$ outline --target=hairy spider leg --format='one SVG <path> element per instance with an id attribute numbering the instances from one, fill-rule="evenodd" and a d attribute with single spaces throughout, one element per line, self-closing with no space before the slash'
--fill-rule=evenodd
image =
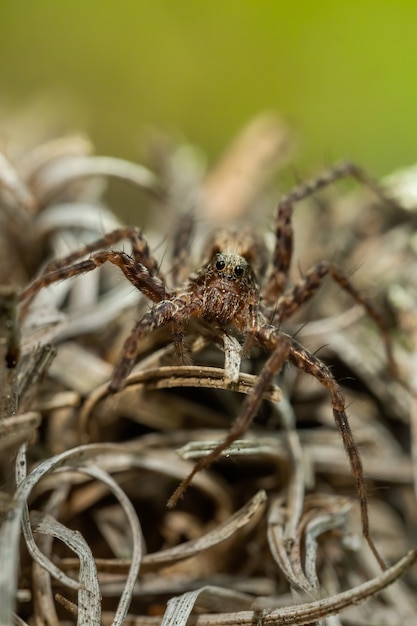
<path id="1" fill-rule="evenodd" d="M 291 345 L 288 360 L 299 369 L 311 375 L 330 392 L 333 412 L 336 425 L 341 435 L 355 481 L 360 505 L 362 532 L 365 540 L 383 571 L 387 567 L 372 538 L 370 532 L 369 516 L 366 489 L 362 461 L 347 416 L 344 395 L 339 385 L 326 365 L 291 338 L 290 341 Z M 277 340 L 277 331 L 266 334 L 266 342 L 271 348 Z"/>
<path id="2" fill-rule="evenodd" d="M 140 231 L 134 228 L 127 227 L 114 230 L 82 248 L 62 258 L 48 263 L 44 269 L 43 273 L 28 286 L 20 295 L 19 299 L 21 303 L 20 320 L 25 318 L 32 300 L 41 289 L 51 284 L 64 279 L 77 276 L 92 270 L 108 261 L 119 267 L 130 282 L 146 296 L 154 302 L 158 302 L 164 299 L 166 295 L 166 290 L 164 276 L 160 273 L 158 263 L 151 253 L 148 245 Z M 103 249 L 124 239 L 128 239 L 132 246 L 132 257 L 125 253 Z M 89 254 L 91 255 L 87 260 L 78 261 Z"/>
<path id="3" fill-rule="evenodd" d="M 313 297 L 321 285 L 324 278 L 328 276 L 333 280 L 345 291 L 350 295 L 357 304 L 361 305 L 368 315 L 373 321 L 381 334 L 384 344 L 389 367 L 392 372 L 397 372 L 397 368 L 393 354 L 389 333 L 383 318 L 376 308 L 365 299 L 357 290 L 345 274 L 332 264 L 326 261 L 322 261 L 307 271 L 297 284 L 292 287 L 288 293 L 284 294 L 279 298 L 275 308 L 272 310 L 264 311 L 265 316 L 277 323 L 281 323 L 290 317 L 306 302 Z"/>
<path id="4" fill-rule="evenodd" d="M 275 226 L 275 233 L 276 237 L 272 263 L 264 288 L 264 302 L 268 305 L 273 305 L 281 295 L 287 283 L 293 248 L 293 237 L 292 216 L 294 205 L 333 183 L 344 178 L 351 177 L 370 188 L 381 200 L 392 205 L 396 205 L 395 201 L 389 197 L 381 187 L 359 167 L 350 162 L 342 162 L 309 181 L 303 182 L 283 197 L 278 203 Z"/>
<path id="5" fill-rule="evenodd" d="M 171 277 L 173 284 L 177 285 L 183 283 L 189 276 L 191 272 L 191 268 L 189 263 L 191 243 L 195 227 L 195 216 L 191 211 L 181 215 L 174 231 L 172 255 L 172 270 Z"/>
<path id="6" fill-rule="evenodd" d="M 142 338 L 157 329 L 171 323 L 174 327 L 174 332 L 180 333 L 180 328 L 197 310 L 196 304 L 187 298 L 175 298 L 171 300 L 164 300 L 154 305 L 150 311 L 144 315 L 134 327 L 125 341 L 120 358 L 114 369 L 108 388 L 111 393 L 116 393 L 122 389 L 126 380 L 134 365 L 137 356 L 139 344 Z M 182 333 L 180 340 L 182 345 Z M 175 345 L 175 334 L 174 336 L 174 347 Z"/>

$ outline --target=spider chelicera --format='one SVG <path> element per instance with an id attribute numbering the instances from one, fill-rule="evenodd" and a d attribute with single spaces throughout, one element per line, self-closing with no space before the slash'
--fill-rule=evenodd
<path id="1" fill-rule="evenodd" d="M 168 505 L 173 507 L 182 495 L 196 473 L 216 460 L 220 454 L 245 432 L 260 407 L 265 389 L 287 361 L 317 379 L 329 392 L 335 421 L 349 459 L 360 502 L 363 535 L 382 568 L 385 564 L 376 547 L 370 533 L 367 499 L 361 459 L 347 417 L 343 392 L 327 366 L 290 336 L 281 330 L 281 325 L 315 294 L 325 276 L 329 276 L 358 303 L 362 306 L 381 331 L 390 365 L 394 367 L 388 335 L 381 316 L 358 292 L 347 277 L 331 263 L 323 261 L 308 270 L 297 284 L 287 287 L 293 244 L 292 216 L 294 204 L 342 177 L 351 176 L 368 185 L 386 201 L 384 193 L 361 170 L 351 163 L 343 163 L 311 181 L 298 186 L 279 201 L 275 221 L 275 245 L 270 262 L 259 273 L 259 259 L 265 259 L 265 249 L 259 239 L 239 230 L 220 233 L 212 239 L 207 262 L 179 287 L 169 287 L 140 230 L 131 228 L 120 228 L 60 260 L 51 262 L 41 275 L 21 293 L 21 316 L 25 315 L 31 301 L 39 290 L 57 281 L 82 274 L 109 262 L 119 267 L 130 282 L 154 304 L 136 324 L 127 338 L 109 385 L 110 392 L 119 392 L 133 367 L 141 340 L 151 332 L 166 325 L 170 326 L 175 349 L 182 362 L 186 357 L 184 336 L 187 323 L 192 319 L 197 319 L 228 335 L 239 338 L 243 354 L 248 354 L 252 346 L 257 346 L 269 354 L 252 391 L 247 397 L 227 437 L 197 463 L 169 500 Z M 192 233 L 192 219 L 183 219 L 182 229 L 176 239 L 177 255 L 183 258 Z M 124 239 L 130 240 L 132 247 L 131 255 L 108 248 Z M 173 277 L 179 278 L 178 270 L 173 270 Z"/>

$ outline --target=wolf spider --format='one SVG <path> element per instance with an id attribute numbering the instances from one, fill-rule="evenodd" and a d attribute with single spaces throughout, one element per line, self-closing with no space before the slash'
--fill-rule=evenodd
<path id="1" fill-rule="evenodd" d="M 213 238 L 208 261 L 179 287 L 169 287 L 141 232 L 133 228 L 120 228 L 62 259 L 49 264 L 41 275 L 21 293 L 22 317 L 26 314 L 29 304 L 38 291 L 54 282 L 83 274 L 109 262 L 119 267 L 130 282 L 153 303 L 151 308 L 136 324 L 127 338 L 109 384 L 109 390 L 114 393 L 121 390 L 135 362 L 141 339 L 156 329 L 170 325 L 174 346 L 179 358 L 184 361 L 186 357 L 184 338 L 185 325 L 194 317 L 218 331 L 238 338 L 242 346 L 242 353 L 249 354 L 251 346 L 257 346 L 270 354 L 228 435 L 210 454 L 199 461 L 170 498 L 167 506 L 174 506 L 198 471 L 206 467 L 246 431 L 260 406 L 264 390 L 287 361 L 314 377 L 330 394 L 334 418 L 350 463 L 359 497 L 363 535 L 381 567 L 386 568 L 370 534 L 367 499 L 361 458 L 348 421 L 343 393 L 328 367 L 279 327 L 316 293 L 327 274 L 360 305 L 373 320 L 381 332 L 390 365 L 394 364 L 388 334 L 381 316 L 357 291 L 348 278 L 330 262 L 323 261 L 308 270 L 300 280 L 286 291 L 293 247 L 292 213 L 295 204 L 338 179 L 350 176 L 369 186 L 386 201 L 385 195 L 361 170 L 351 163 L 342 163 L 313 180 L 298 186 L 279 200 L 275 221 L 275 248 L 265 278 L 256 275 L 256 267 L 263 253 L 258 240 L 249 234 L 238 231 L 223 233 Z M 186 264 L 184 253 L 191 239 L 192 219 L 183 218 L 176 240 L 176 257 L 181 256 Z M 107 248 L 123 239 L 131 240 L 132 255 Z M 174 280 L 184 268 L 173 269 Z"/>

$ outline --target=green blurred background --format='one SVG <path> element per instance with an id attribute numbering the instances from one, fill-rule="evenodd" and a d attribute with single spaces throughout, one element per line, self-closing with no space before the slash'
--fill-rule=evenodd
<path id="1" fill-rule="evenodd" d="M 29 2 L 0 0 L 0 110 L 6 122 L 11 111 L 15 117 L 35 103 L 33 124 L 42 113 L 42 102 L 61 111 L 53 117 L 53 132 L 83 129 L 90 134 L 99 152 L 138 160 L 143 129 L 152 126 L 178 131 L 214 158 L 243 124 L 255 114 L 266 109 L 279 111 L 293 126 L 300 141 L 296 161 L 304 174 L 342 157 L 352 158 L 378 176 L 416 161 L 417 89 L 417 1 L 369 1 L 350 3 L 319 0 L 291 2 L 256 0 L 206 1 L 177 0 L 73 1 L 43 0 Z M 15 128 L 1 123 L 0 149 L 6 149 Z"/>

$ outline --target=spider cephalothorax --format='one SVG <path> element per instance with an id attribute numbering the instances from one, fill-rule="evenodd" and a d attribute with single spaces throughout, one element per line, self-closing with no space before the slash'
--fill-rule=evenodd
<path id="1" fill-rule="evenodd" d="M 213 257 L 199 272 L 190 278 L 189 287 L 192 298 L 200 302 L 200 310 L 197 314 L 208 322 L 214 322 L 225 328 L 230 326 L 239 333 L 244 333 L 255 326 L 259 302 L 259 289 L 250 263 L 240 255 L 223 252 L 218 252 Z"/>
<path id="2" fill-rule="evenodd" d="M 42 275 L 24 290 L 21 296 L 23 317 L 31 300 L 40 289 L 54 282 L 90 271 L 108 261 L 118 266 L 129 281 L 152 302 L 152 307 L 135 325 L 127 339 L 109 385 L 110 391 L 117 392 L 122 388 L 135 362 L 142 339 L 155 330 L 165 326 L 170 327 L 177 354 L 184 360 L 184 335 L 188 321 L 196 319 L 213 326 L 213 333 L 235 334 L 246 352 L 255 345 L 269 354 L 251 394 L 247 396 L 240 413 L 226 438 L 209 454 L 200 460 L 170 499 L 169 505 L 173 506 L 189 484 L 196 472 L 213 462 L 228 446 L 245 432 L 260 406 L 264 391 L 287 360 L 300 370 L 313 376 L 329 392 L 335 421 L 342 437 L 355 479 L 361 506 L 363 534 L 380 565 L 385 566 L 370 535 L 366 494 L 361 460 L 347 419 L 343 393 L 328 367 L 281 329 L 281 324 L 315 294 L 324 277 L 328 275 L 358 303 L 363 307 L 379 328 L 385 343 L 389 362 L 393 365 L 389 339 L 380 315 L 357 291 L 347 277 L 335 266 L 325 261 L 310 268 L 296 285 L 288 286 L 288 278 L 291 261 L 293 237 L 291 218 L 294 204 L 337 179 L 349 174 L 366 183 L 384 197 L 377 186 L 367 179 L 363 172 L 351 164 L 342 164 L 313 181 L 300 185 L 280 201 L 275 218 L 275 245 L 271 259 L 267 264 L 267 250 L 262 244 L 262 238 L 246 230 L 223 231 L 212 237 L 208 246 L 210 260 L 180 285 L 169 286 L 140 231 L 130 228 L 118 229 L 63 259 L 49 264 Z M 186 216 L 173 247 L 178 251 L 181 241 L 182 258 L 192 232 L 190 216 Z M 131 255 L 108 248 L 123 239 L 129 239 L 132 246 Z M 179 277 L 187 267 L 185 260 L 181 265 L 181 273 L 175 265 L 171 276 Z"/>

